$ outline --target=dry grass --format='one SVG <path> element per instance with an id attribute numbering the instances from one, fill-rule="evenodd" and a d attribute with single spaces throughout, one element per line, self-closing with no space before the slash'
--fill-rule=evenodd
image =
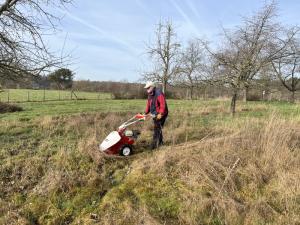
<path id="1" fill-rule="evenodd" d="M 295 225 L 300 223 L 300 120 L 283 118 L 274 112 L 269 119 L 249 117 L 231 119 L 223 103 L 201 108 L 179 109 L 170 115 L 164 129 L 166 146 L 153 153 L 147 150 L 152 134 L 152 121 L 148 121 L 135 127 L 141 129 L 142 134 L 136 146 L 136 154 L 129 158 L 119 157 L 108 157 L 98 152 L 98 145 L 108 133 L 115 129 L 127 118 L 133 116 L 128 113 L 83 113 L 78 115 L 37 118 L 27 126 L 21 121 L 3 122 L 2 131 L 20 138 L 16 143 L 4 142 L 5 150 L 20 149 L 13 155 L 1 154 L 1 179 L 0 224 L 164 224 L 288 224 Z M 268 109 L 264 104 L 238 108 L 238 112 L 263 112 Z"/>
<path id="2" fill-rule="evenodd" d="M 101 210 L 105 210 L 104 219 L 109 224 L 109 218 L 118 218 L 115 224 L 126 224 L 123 219 L 132 216 L 136 220 L 131 224 L 138 224 L 141 218 L 147 221 L 143 216 L 137 217 L 122 210 L 125 204 L 134 204 L 138 211 L 144 208 L 155 207 L 155 205 L 149 206 L 143 197 L 158 188 L 161 193 L 166 193 L 172 203 L 172 192 L 179 201 L 173 204 L 178 204 L 179 210 L 169 218 L 167 213 L 154 217 L 164 224 L 173 219 L 173 224 L 299 224 L 300 220 L 299 214 L 300 210 L 299 198 L 300 194 L 300 156 L 299 151 L 300 135 L 300 125 L 279 118 L 275 115 L 262 125 L 255 120 L 248 119 L 244 126 L 231 135 L 207 139 L 172 147 L 167 147 L 143 159 L 135 160 L 131 166 L 132 170 L 125 180 L 122 186 L 111 192 L 128 192 L 128 196 L 124 198 L 116 193 L 109 196 L 107 202 L 101 206 Z M 170 186 L 174 188 L 171 193 L 166 192 Z M 155 183 L 157 187 L 146 188 Z"/>

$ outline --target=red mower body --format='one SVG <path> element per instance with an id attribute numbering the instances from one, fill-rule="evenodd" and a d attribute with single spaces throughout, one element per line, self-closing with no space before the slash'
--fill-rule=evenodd
<path id="1" fill-rule="evenodd" d="M 136 130 L 128 130 L 126 129 L 128 126 L 145 119 L 145 115 L 137 114 L 132 118 L 128 121 L 122 124 L 118 129 L 118 131 L 114 131 L 109 134 L 103 142 L 99 146 L 101 151 L 107 154 L 112 155 L 119 155 L 128 156 L 132 154 L 133 146 L 133 145 L 140 134 L 140 132 Z"/>
<path id="2" fill-rule="evenodd" d="M 121 138 L 118 142 L 103 152 L 107 153 L 105 154 L 113 155 L 117 155 L 121 154 L 120 152 L 123 146 L 131 146 L 135 143 L 135 139 L 131 137 L 126 136 L 125 134 L 125 130 L 121 131 L 118 131 L 119 134 Z"/>

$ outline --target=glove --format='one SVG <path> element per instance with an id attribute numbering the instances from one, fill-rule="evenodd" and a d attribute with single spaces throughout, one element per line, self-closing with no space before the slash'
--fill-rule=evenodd
<path id="1" fill-rule="evenodd" d="M 162 114 L 157 114 L 156 119 L 159 120 L 162 118 Z"/>

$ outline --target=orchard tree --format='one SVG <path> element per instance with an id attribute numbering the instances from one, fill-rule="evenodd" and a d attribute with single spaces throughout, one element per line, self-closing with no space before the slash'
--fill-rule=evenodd
<path id="1" fill-rule="evenodd" d="M 241 90 L 247 90 L 249 86 L 261 70 L 269 64 L 282 56 L 281 52 L 284 52 L 290 42 L 298 31 L 297 29 L 293 28 L 287 29 L 276 22 L 277 15 L 276 14 L 277 9 L 276 4 L 273 2 L 262 7 L 264 8 L 250 17 L 244 18 L 243 24 L 237 27 L 232 31 L 224 30 L 224 41 L 219 49 L 215 51 L 211 50 L 207 43 L 203 43 L 207 51 L 214 59 L 216 63 L 215 66 L 218 71 L 215 75 L 214 79 L 231 86 L 232 90 L 231 112 L 234 116 L 236 107 L 236 103 L 238 95 Z"/>
<path id="2" fill-rule="evenodd" d="M 181 56 L 181 60 L 179 72 L 178 76 L 176 78 L 177 84 L 186 88 L 189 90 L 189 95 L 190 99 L 194 99 L 194 92 L 195 90 L 204 79 L 205 75 L 206 67 L 204 60 L 203 50 L 198 40 L 191 40 L 186 48 L 183 52 Z"/>
<path id="3" fill-rule="evenodd" d="M 162 90 L 165 94 L 168 85 L 174 78 L 178 74 L 180 59 L 180 55 L 179 51 L 180 45 L 176 40 L 176 34 L 173 25 L 169 20 L 165 22 L 160 22 L 157 27 L 155 35 L 155 42 L 148 46 L 148 53 L 150 57 L 153 62 L 153 70 L 149 72 L 143 73 L 143 78 L 146 80 L 151 80 L 162 84 Z"/>
<path id="4" fill-rule="evenodd" d="M 286 49 L 286 51 L 282 53 L 281 57 L 277 57 L 279 58 L 275 60 L 272 63 L 273 68 L 277 76 L 282 84 L 287 90 L 291 92 L 291 102 L 295 102 L 295 92 L 299 90 L 300 90 L 300 43 L 299 39 L 296 38 L 291 41 Z"/>

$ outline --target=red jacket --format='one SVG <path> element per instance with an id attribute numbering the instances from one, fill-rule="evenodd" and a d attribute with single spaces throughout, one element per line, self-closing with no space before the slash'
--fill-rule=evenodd
<path id="1" fill-rule="evenodd" d="M 154 91 L 153 95 L 149 95 L 148 98 L 148 100 L 146 106 L 145 114 L 152 113 L 151 110 L 151 106 L 153 101 L 155 101 L 155 114 L 160 114 L 163 116 L 167 116 L 168 114 L 168 109 L 165 97 L 163 93 L 158 89 L 154 89 Z"/>

